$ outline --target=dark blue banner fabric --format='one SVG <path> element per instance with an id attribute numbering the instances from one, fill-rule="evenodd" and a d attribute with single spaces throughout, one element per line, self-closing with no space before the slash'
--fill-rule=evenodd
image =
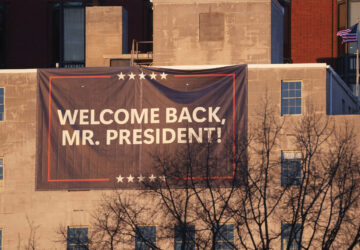
<path id="1" fill-rule="evenodd" d="M 199 183 L 207 181 L 218 182 L 234 180 L 239 175 L 244 175 L 244 171 L 238 171 L 237 152 L 247 136 L 247 65 L 240 65 L 204 70 L 180 70 L 161 68 L 145 68 L 131 67 L 64 69 L 42 69 L 38 71 L 36 190 L 74 189 L 142 189 L 152 184 L 171 183 L 180 187 L 184 181 L 193 181 Z"/>

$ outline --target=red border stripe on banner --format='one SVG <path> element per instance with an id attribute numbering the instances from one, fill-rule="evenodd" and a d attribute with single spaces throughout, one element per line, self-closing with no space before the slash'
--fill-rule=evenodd
<path id="1" fill-rule="evenodd" d="M 235 91 L 236 83 L 235 79 L 236 79 L 235 73 L 231 73 L 233 74 L 204 74 L 184 75 L 174 75 L 174 77 L 215 77 L 224 76 L 228 77 L 231 76 L 233 80 L 233 171 L 232 176 L 223 176 L 203 177 L 182 177 L 176 179 L 182 179 L 186 180 L 195 179 L 193 180 L 200 179 L 233 179 L 235 176 L 236 167 L 235 160 L 235 111 Z"/>
<path id="2" fill-rule="evenodd" d="M 96 179 L 51 179 L 50 170 L 50 162 L 51 142 L 51 107 L 52 97 L 51 92 L 52 80 L 55 79 L 69 79 L 90 78 L 103 78 L 101 79 L 107 78 L 111 78 L 111 75 L 102 75 L 98 76 L 50 76 L 49 79 L 49 102 L 48 106 L 49 111 L 48 130 L 48 182 L 101 182 L 110 181 L 110 178 Z"/>

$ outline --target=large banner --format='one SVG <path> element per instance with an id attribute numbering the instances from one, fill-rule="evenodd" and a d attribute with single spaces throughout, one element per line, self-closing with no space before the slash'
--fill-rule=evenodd
<path id="1" fill-rule="evenodd" d="M 55 69 L 40 69 L 38 73 L 36 190 L 74 189 L 110 189 L 114 188 L 141 189 L 147 183 L 156 183 L 165 182 L 171 179 L 204 181 L 231 180 L 235 178 L 237 165 L 235 161 L 239 138 L 246 138 L 247 124 L 247 65 L 242 65 L 203 70 L 179 70 L 160 68 L 141 68 L 133 67 L 111 68 Z"/>

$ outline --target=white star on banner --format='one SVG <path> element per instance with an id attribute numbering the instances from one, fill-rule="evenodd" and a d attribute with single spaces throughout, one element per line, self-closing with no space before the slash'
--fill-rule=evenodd
<path id="1" fill-rule="evenodd" d="M 156 75 L 153 71 L 151 75 L 150 74 L 151 78 L 152 79 L 156 79 Z"/>
<path id="2" fill-rule="evenodd" d="M 146 76 L 142 71 L 140 75 L 139 73 L 139 78 L 141 79 L 145 79 L 145 75 Z"/>
<path id="3" fill-rule="evenodd" d="M 129 79 L 134 79 L 135 81 L 135 73 L 134 75 L 132 71 L 128 76 L 129 76 Z"/>
<path id="4" fill-rule="evenodd" d="M 120 174 L 118 177 L 116 177 L 118 183 L 121 182 L 123 182 L 124 176 L 123 178 Z"/>
<path id="5" fill-rule="evenodd" d="M 150 181 L 150 182 L 154 182 L 156 178 L 153 174 L 149 177 Z"/>
<path id="6" fill-rule="evenodd" d="M 124 75 L 121 71 L 118 75 L 117 73 L 118 79 L 119 80 L 125 80 L 125 73 Z"/>
<path id="7" fill-rule="evenodd" d="M 159 179 L 164 182 L 166 181 L 166 177 L 163 175 L 158 177 L 160 178 Z"/>
<path id="8" fill-rule="evenodd" d="M 130 173 L 130 176 L 125 178 L 129 179 L 128 180 L 128 182 L 133 182 L 134 178 Z"/>
<path id="9" fill-rule="evenodd" d="M 163 73 L 159 75 L 161 75 L 161 79 L 166 79 L 167 75 L 167 74 L 163 72 Z"/>
<path id="10" fill-rule="evenodd" d="M 146 177 L 144 177 L 140 174 L 141 175 L 137 177 L 139 182 L 143 182 L 145 178 Z"/>

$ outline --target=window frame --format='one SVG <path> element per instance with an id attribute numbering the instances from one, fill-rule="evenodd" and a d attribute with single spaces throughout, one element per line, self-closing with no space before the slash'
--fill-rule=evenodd
<path id="1" fill-rule="evenodd" d="M 92 0 L 69 0 L 65 1 L 57 1 L 53 2 L 52 7 L 52 15 L 55 17 L 52 21 L 55 26 L 51 28 L 59 33 L 53 34 L 53 40 L 57 40 L 52 49 L 53 57 L 53 61 L 54 67 L 59 62 L 59 67 L 64 68 L 80 68 L 85 67 L 86 55 L 86 7 L 94 5 Z M 73 61 L 69 61 L 65 60 L 65 8 L 76 8 L 83 9 L 84 12 L 83 29 L 84 32 L 83 37 L 84 46 L 83 44 L 83 52 L 84 60 Z"/>
<path id="2" fill-rule="evenodd" d="M 156 249 L 156 226 L 152 225 L 138 225 L 140 226 L 136 226 L 135 245 L 135 250 L 141 250 Z M 153 235 L 150 236 L 150 239 L 145 235 L 148 232 L 144 232 L 143 229 L 149 229 L 153 230 Z M 140 231 L 140 235 L 138 234 Z M 151 239 L 152 237 L 154 240 Z"/>
<path id="3" fill-rule="evenodd" d="M 301 185 L 302 177 L 302 155 L 301 151 L 289 150 L 282 150 L 281 153 L 281 185 L 282 187 L 291 186 L 299 186 Z M 293 177 L 292 177 L 290 181 L 288 180 L 290 179 L 289 174 L 285 175 L 285 171 L 295 173 Z M 291 153 L 295 154 L 293 158 L 285 158 L 284 154 L 289 154 Z M 292 168 L 291 163 L 294 163 L 292 162 L 298 163 L 298 168 Z M 288 161 L 290 162 L 284 162 L 286 161 L 284 160 Z"/>
<path id="4" fill-rule="evenodd" d="M 300 239 L 302 229 L 301 228 L 301 224 L 295 223 L 297 224 L 285 223 L 281 223 L 281 250 L 286 250 L 288 244 L 284 244 L 284 240 L 289 239 L 289 236 L 286 235 L 290 234 L 289 230 L 290 228 L 290 231 L 293 226 L 294 228 L 295 237 L 292 240 L 292 241 L 291 245 L 289 249 L 292 250 L 297 250 L 301 249 L 301 237 Z"/>
<path id="5" fill-rule="evenodd" d="M 280 112 L 281 116 L 285 116 L 289 115 L 293 116 L 294 115 L 302 115 L 303 111 L 303 97 L 302 99 L 303 93 L 303 81 L 301 80 L 281 80 L 280 97 Z M 286 83 L 300 83 L 300 97 L 296 96 L 295 97 L 283 96 L 283 84 L 285 84 Z M 286 112 L 288 113 L 283 112 L 283 108 L 285 108 L 285 106 L 283 103 L 283 99 L 285 103 L 285 101 L 292 100 L 300 100 L 300 113 L 297 113 L 296 108 L 299 107 L 295 104 L 294 109 L 295 107 L 295 113 L 290 113 L 290 111 Z M 289 109 L 289 105 L 287 103 L 286 107 Z M 297 89 L 295 87 L 295 93 Z"/>
<path id="6" fill-rule="evenodd" d="M 68 226 L 67 231 L 67 250 L 73 250 L 84 249 L 84 250 L 88 249 L 89 243 L 88 234 L 89 230 L 87 226 Z M 75 230 L 80 229 L 86 229 L 86 244 L 85 241 L 81 243 L 81 239 L 82 235 L 79 235 L 78 238 L 75 243 L 71 242 L 70 235 L 70 231 L 71 229 Z M 75 233 L 74 235 L 76 235 Z"/>
<path id="7" fill-rule="evenodd" d="M 195 225 L 189 225 L 191 224 L 183 226 L 186 228 L 186 232 L 185 249 L 188 250 L 194 250 L 195 248 Z M 177 232 L 180 232 L 181 230 L 180 225 L 175 225 L 174 230 L 174 250 L 178 250 L 177 249 L 181 250 L 182 240 L 181 235 L 180 238 L 177 238 Z M 188 236 L 189 234 L 189 238 Z"/>
<path id="8" fill-rule="evenodd" d="M 0 99 L 2 95 L 3 96 L 3 100 L 4 101 L 0 102 L 0 113 L 3 113 L 2 114 L 2 118 L 0 114 L 0 121 L 0 122 L 4 122 L 5 120 L 5 87 L 0 87 Z M 1 105 L 3 107 L 3 111 L 1 112 Z M 1 95 L 1 89 L 3 93 Z"/>
<path id="9" fill-rule="evenodd" d="M 233 249 L 234 249 L 234 225 L 232 224 L 222 224 L 220 225 L 215 225 L 215 227 L 219 227 L 219 229 L 216 229 L 213 226 L 213 233 L 215 233 L 215 230 L 217 230 L 217 232 L 215 236 L 215 240 L 214 245 L 215 243 L 214 249 L 218 250 L 223 249 L 228 249 L 226 250 Z M 226 232 L 221 232 L 221 231 L 224 227 L 226 228 L 230 226 L 232 230 L 226 229 Z M 230 232 L 231 233 L 230 238 L 231 236 L 231 239 L 227 239 L 223 236 L 225 235 L 226 237 L 229 233 Z"/>

